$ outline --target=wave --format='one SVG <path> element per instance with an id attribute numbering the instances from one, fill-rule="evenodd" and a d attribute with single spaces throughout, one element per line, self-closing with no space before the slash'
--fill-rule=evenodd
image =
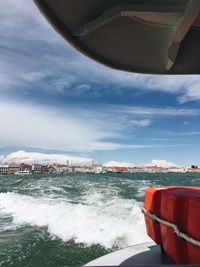
<path id="1" fill-rule="evenodd" d="M 107 248 L 110 248 L 114 246 L 123 247 L 148 241 L 150 240 L 145 233 L 145 228 L 143 216 L 140 209 L 140 203 L 134 200 L 123 199 L 118 196 L 114 196 L 108 199 L 103 193 L 93 192 L 85 196 L 84 203 L 75 203 L 69 199 L 53 199 L 42 197 L 43 198 L 28 196 L 16 193 L 0 193 L 0 215 L 9 215 L 12 219 L 12 223 L 19 227 L 26 225 L 41 227 L 47 227 L 48 232 L 52 235 L 60 238 L 65 241 L 73 239 L 77 243 L 85 243 L 86 245 L 99 244 Z"/>

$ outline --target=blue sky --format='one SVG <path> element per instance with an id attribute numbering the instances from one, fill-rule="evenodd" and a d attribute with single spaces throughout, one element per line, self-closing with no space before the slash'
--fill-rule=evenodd
<path id="1" fill-rule="evenodd" d="M 0 139 L 0 155 L 5 155 L 20 150 L 47 153 L 59 153 L 96 159 L 97 161 L 104 162 L 112 160 L 130 162 L 136 164 L 148 163 L 154 160 L 165 160 L 181 165 L 200 164 L 199 152 L 200 148 L 200 76 L 161 76 L 143 75 L 116 71 L 103 66 L 87 58 L 68 45 L 48 24 L 31 1 L 21 0 L 16 1 L 6 0 L 0 0 L 0 114 L 1 118 Z"/>

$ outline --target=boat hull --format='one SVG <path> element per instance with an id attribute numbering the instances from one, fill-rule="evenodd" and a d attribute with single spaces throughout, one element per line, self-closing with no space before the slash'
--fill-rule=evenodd
<path id="1" fill-rule="evenodd" d="M 112 253 L 106 255 L 90 262 L 85 265 L 89 267 L 94 266 L 142 266 L 149 265 L 153 266 L 168 265 L 173 264 L 173 262 L 166 254 L 161 251 L 160 246 L 156 245 L 152 242 L 149 243 L 145 243 L 132 246 L 122 249 Z"/>

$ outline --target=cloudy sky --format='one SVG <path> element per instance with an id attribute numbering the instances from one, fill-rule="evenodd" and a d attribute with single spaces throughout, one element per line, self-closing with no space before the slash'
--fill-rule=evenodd
<path id="1" fill-rule="evenodd" d="M 88 158 L 94 158 L 101 163 L 114 160 L 138 164 L 147 163 L 153 160 L 165 160 L 180 165 L 200 164 L 200 76 L 157 76 L 126 73 L 110 69 L 92 61 L 81 54 L 67 44 L 48 24 L 31 1 L 23 0 L 0 0 L 0 122 L 0 153 L 1 157 L 16 151 L 37 152 L 45 154 L 64 154 Z"/>

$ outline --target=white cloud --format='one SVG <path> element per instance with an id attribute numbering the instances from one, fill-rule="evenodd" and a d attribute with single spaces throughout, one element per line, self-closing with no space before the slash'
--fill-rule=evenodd
<path id="1" fill-rule="evenodd" d="M 79 164 L 91 163 L 92 162 L 92 158 L 76 157 L 63 154 L 48 154 L 32 152 L 21 151 L 17 151 L 17 152 L 12 153 L 4 157 L 2 157 L 2 161 L 7 162 L 26 163 L 30 163 L 35 164 L 33 163 L 47 164 L 58 163 L 63 164 L 67 164 L 67 161 L 69 161 L 69 163 L 74 165 Z"/>
<path id="2" fill-rule="evenodd" d="M 58 108 L 52 108 L 39 105 L 27 105 L 22 103 L 12 102 L 0 101 L 1 124 L 6 126 L 1 129 L 0 134 L 0 146 L 15 146 L 62 150 L 62 151 L 89 152 L 97 150 L 112 150 L 124 148 L 136 149 L 143 148 L 159 147 L 152 144 L 136 144 L 129 140 L 129 143 L 123 144 L 122 141 L 127 139 L 129 130 L 134 130 L 139 127 L 147 127 L 153 123 L 152 120 L 157 113 L 160 116 L 166 116 L 161 109 L 154 109 L 139 107 L 134 108 L 128 107 L 124 107 L 108 106 L 97 106 L 93 108 L 83 107 L 74 108 L 70 107 Z M 166 109 L 167 114 L 171 116 L 184 114 L 190 116 L 194 114 L 198 114 L 199 110 L 181 110 L 175 109 L 171 110 Z M 120 138 L 120 141 L 111 142 L 112 138 Z M 147 119 L 144 116 L 151 117 Z"/>
<path id="3" fill-rule="evenodd" d="M 170 135 L 173 136 L 191 136 L 200 135 L 200 131 L 189 131 L 185 132 L 165 132 L 165 133 Z"/>
<path id="4" fill-rule="evenodd" d="M 28 82 L 32 82 L 39 81 L 45 77 L 46 76 L 45 73 L 37 72 L 30 72 L 24 75 L 24 80 L 26 80 Z"/>
<path id="5" fill-rule="evenodd" d="M 179 167 L 176 164 L 165 160 L 152 160 L 151 163 L 145 164 L 141 164 L 141 166 L 150 166 L 165 167 L 165 168 L 170 167 Z M 132 163 L 126 162 L 110 161 L 111 162 L 104 163 L 103 166 L 108 167 L 132 167 L 137 166 Z"/>
<path id="6" fill-rule="evenodd" d="M 140 127 L 146 127 L 152 124 L 152 123 L 150 119 L 144 119 L 142 120 L 133 120 L 129 121 L 129 125 Z"/>
<path id="7" fill-rule="evenodd" d="M 129 114 L 137 115 L 156 116 L 195 116 L 195 115 L 199 116 L 200 114 L 200 110 L 196 109 L 182 108 L 175 108 L 171 107 L 161 108 L 141 107 L 121 106 L 122 107 L 117 106 L 113 106 L 113 108 L 116 112 L 120 110 L 120 112 L 123 112 Z"/>
<path id="8" fill-rule="evenodd" d="M 37 163 L 42 164 L 52 164 L 54 163 L 65 164 L 69 161 L 70 164 L 74 165 L 91 164 L 93 160 L 92 158 L 82 157 L 78 157 L 65 154 L 50 154 L 44 153 L 32 152 L 20 151 L 21 150 L 14 152 L 7 155 L 6 156 L 0 155 L 0 162 L 3 163 L 15 162 L 18 163 L 28 163 L 33 164 Z M 151 166 L 166 167 L 164 168 L 171 167 L 178 167 L 176 164 L 165 160 L 152 160 L 150 164 L 145 164 L 142 166 Z M 136 165 L 132 163 L 128 162 L 122 162 L 116 161 L 112 160 L 114 161 L 110 161 L 103 164 L 104 167 L 135 167 Z"/>
<path id="9" fill-rule="evenodd" d="M 110 162 L 104 163 L 103 166 L 106 167 L 133 167 L 134 165 L 130 163 L 126 162 L 111 161 Z"/>
<path id="10" fill-rule="evenodd" d="M 53 149 L 57 149 L 65 151 L 77 151 L 110 150 L 120 148 L 120 145 L 113 143 L 104 141 L 105 139 L 113 136 L 112 132 L 113 128 L 110 132 L 106 123 L 100 121 L 94 117 L 90 119 L 88 119 L 86 114 L 80 109 L 67 109 L 63 110 L 46 108 L 42 106 L 35 106 L 13 103 L 0 102 L 1 123 L 6 126 L 1 129 L 0 134 L 0 145 L 7 146 L 21 146 L 42 148 Z"/>
<path id="11" fill-rule="evenodd" d="M 189 102 L 187 101 L 194 100 L 200 100 L 200 79 L 198 82 L 194 83 L 191 84 L 191 85 L 187 87 L 184 95 L 179 97 L 179 102 L 182 103 Z"/>
<path id="12" fill-rule="evenodd" d="M 105 115 L 104 110 L 94 110 L 79 108 L 69 108 L 60 109 L 50 108 L 38 105 L 28 105 L 20 103 L 0 101 L 1 124 L 6 126 L 1 129 L 0 134 L 0 146 L 10 146 L 33 147 L 38 148 L 53 149 L 65 151 L 74 151 L 79 152 L 84 151 L 89 152 L 97 150 L 113 150 L 123 148 L 129 148 L 136 149 L 149 147 L 148 145 L 138 144 L 123 144 L 107 141 L 106 140 L 115 137 L 121 137 L 124 129 L 129 126 L 123 124 L 125 117 L 119 118 L 118 114 L 112 114 L 112 107 Z M 149 125 L 149 120 L 134 120 L 134 127 L 142 126 L 144 127 Z"/>
<path id="13" fill-rule="evenodd" d="M 54 34 L 54 33 L 51 27 L 47 22 L 45 18 L 41 15 L 38 9 L 32 1 L 20 0 L 16 1 L 8 0 L 0 0 L 0 23 L 3 30 L 2 33 L 5 37 L 9 37 L 17 39 L 22 41 L 27 40 L 36 40 L 53 42 L 54 40 L 58 39 L 58 35 Z"/>
<path id="14" fill-rule="evenodd" d="M 0 155 L 0 163 L 4 161 L 4 156 L 2 155 Z"/>
<path id="15" fill-rule="evenodd" d="M 169 167 L 176 167 L 178 166 L 174 163 L 164 160 L 152 160 L 150 164 L 147 165 L 151 166 L 164 167 L 166 168 Z"/>

